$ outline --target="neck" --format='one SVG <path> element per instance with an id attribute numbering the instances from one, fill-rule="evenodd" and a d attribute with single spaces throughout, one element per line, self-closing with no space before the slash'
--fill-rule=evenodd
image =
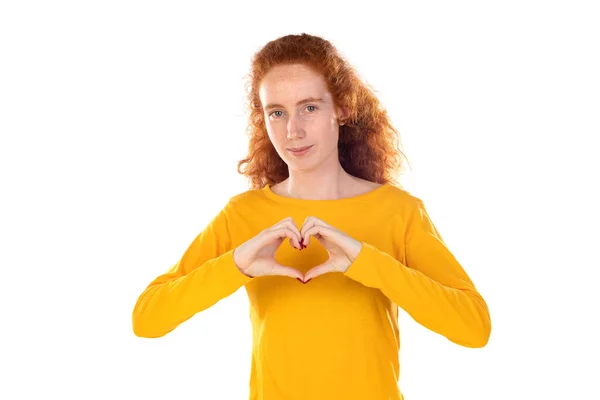
<path id="1" fill-rule="evenodd" d="M 324 200 L 333 200 L 342 198 L 346 196 L 352 183 L 355 183 L 355 179 L 343 169 L 336 156 L 330 165 L 323 164 L 318 168 L 314 170 L 289 170 L 289 177 L 281 183 L 281 189 L 285 192 L 286 196 L 301 199 Z"/>

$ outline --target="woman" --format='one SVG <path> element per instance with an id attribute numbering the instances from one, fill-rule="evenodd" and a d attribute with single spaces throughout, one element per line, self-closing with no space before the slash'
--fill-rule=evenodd
<path id="1" fill-rule="evenodd" d="M 327 40 L 304 34 L 284 36 L 269 43 L 254 56 L 249 84 L 250 130 L 249 154 L 237 167 L 251 182 L 252 188 L 233 197 L 194 240 L 170 271 L 156 278 L 139 297 L 133 312 L 133 331 L 140 337 L 162 337 L 185 321 L 244 286 L 250 300 L 253 335 L 250 400 L 288 399 L 395 399 L 403 399 L 397 384 L 399 377 L 399 353 L 398 306 L 402 308 L 420 324 L 465 347 L 483 347 L 489 339 L 491 324 L 486 303 L 442 239 L 428 215 L 423 201 L 392 183 L 401 166 L 401 152 L 395 148 L 397 133 L 374 95 Z"/>

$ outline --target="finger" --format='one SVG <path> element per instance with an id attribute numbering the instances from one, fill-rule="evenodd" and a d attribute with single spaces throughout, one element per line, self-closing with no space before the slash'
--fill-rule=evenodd
<path id="1" fill-rule="evenodd" d="M 314 217 L 310 216 L 309 216 L 305 218 L 305 219 L 300 230 L 301 234 L 303 234 L 306 230 L 314 225 Z"/>
<path id="2" fill-rule="evenodd" d="M 328 227 L 332 227 L 331 226 L 321 219 L 314 216 L 310 216 L 306 217 L 304 222 L 303 224 L 303 228 L 305 227 L 309 228 L 308 227 L 316 225 Z"/>
<path id="3" fill-rule="evenodd" d="M 279 221 L 273 225 L 273 227 L 277 227 L 277 226 L 282 224 L 288 221 L 292 221 L 293 223 L 293 218 L 290 216 L 287 217 Z"/>
<path id="4" fill-rule="evenodd" d="M 304 281 L 305 280 L 304 275 L 302 272 L 294 268 L 285 266 L 279 264 L 275 264 L 274 268 L 271 271 L 270 275 L 276 275 L 285 276 L 293 278 L 297 278 Z"/>
<path id="5" fill-rule="evenodd" d="M 265 246 L 268 244 L 272 243 L 273 240 L 278 239 L 283 239 L 287 237 L 293 242 L 297 242 L 296 235 L 290 229 L 285 226 L 280 227 L 275 229 L 270 229 L 267 233 L 265 241 L 266 242 L 261 245 Z"/>
<path id="6" fill-rule="evenodd" d="M 308 271 L 304 275 L 304 280 L 307 281 L 316 277 L 327 273 L 334 272 L 331 262 L 327 262 L 314 267 Z"/>
<path id="7" fill-rule="evenodd" d="M 303 237 L 303 242 L 305 246 L 307 246 L 310 240 L 310 236 L 313 236 L 319 240 L 323 237 L 329 237 L 328 232 L 329 234 L 329 229 L 325 227 L 317 225 L 315 225 L 307 230 L 304 234 Z"/>
<path id="8" fill-rule="evenodd" d="M 269 229 L 276 230 L 282 227 L 286 227 L 297 234 L 296 240 L 293 240 L 293 238 L 290 238 L 290 244 L 294 247 L 298 249 L 302 249 L 302 245 L 300 244 L 301 238 L 300 232 L 296 226 L 292 217 L 286 217 L 275 224 Z"/>
<path id="9" fill-rule="evenodd" d="M 302 250 L 301 239 L 298 233 L 297 233 L 291 228 L 287 225 L 283 225 L 281 229 L 283 229 L 286 233 L 286 237 L 288 237 L 291 245 L 295 248 L 299 250 Z"/>
<path id="10" fill-rule="evenodd" d="M 302 241 L 305 246 L 308 245 L 307 237 L 306 232 L 310 229 L 314 227 L 316 223 L 314 217 L 307 217 L 305 220 L 301 230 L 300 231 Z"/>
<path id="11" fill-rule="evenodd" d="M 286 219 L 282 224 L 282 226 L 284 226 L 290 229 L 296 236 L 296 241 L 295 245 L 299 250 L 301 247 L 301 241 L 302 237 L 299 230 L 298 229 L 293 220 L 289 219 Z"/>

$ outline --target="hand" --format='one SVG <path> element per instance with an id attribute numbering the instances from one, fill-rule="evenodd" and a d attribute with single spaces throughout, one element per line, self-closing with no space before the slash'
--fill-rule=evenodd
<path id="1" fill-rule="evenodd" d="M 306 217 L 300 233 L 302 239 L 300 245 L 308 246 L 310 240 L 310 236 L 314 236 L 322 244 L 329 254 L 329 259 L 319 265 L 314 267 L 304 275 L 304 282 L 320 275 L 332 272 L 346 272 L 349 267 L 358 255 L 362 248 L 362 243 L 358 241 L 314 216 Z"/>
<path id="2" fill-rule="evenodd" d="M 304 277 L 301 271 L 291 267 L 280 265 L 275 258 L 275 253 L 283 241 L 286 237 L 290 239 L 290 244 L 299 250 L 303 249 L 300 244 L 301 236 L 291 217 L 280 221 L 271 227 L 264 230 L 235 249 L 233 255 L 236 265 L 241 272 L 249 277 L 253 277 L 269 275 L 278 275 L 296 278 L 302 281 Z"/>

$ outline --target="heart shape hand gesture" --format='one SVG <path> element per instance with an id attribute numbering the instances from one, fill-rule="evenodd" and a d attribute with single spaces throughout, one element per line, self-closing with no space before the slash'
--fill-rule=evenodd
<path id="1" fill-rule="evenodd" d="M 331 272 L 345 272 L 358 255 L 362 247 L 362 243 L 358 241 L 314 216 L 306 218 L 300 231 L 295 225 L 293 219 L 289 217 L 264 230 L 235 249 L 233 254 L 234 260 L 241 272 L 248 276 L 253 277 L 271 275 L 278 275 L 296 278 L 304 283 L 317 276 Z M 329 258 L 323 263 L 314 267 L 305 274 L 294 268 L 279 264 L 275 258 L 275 253 L 285 238 L 289 238 L 291 245 L 300 250 L 308 246 L 311 236 L 315 237 L 322 244 L 329 254 Z"/>

